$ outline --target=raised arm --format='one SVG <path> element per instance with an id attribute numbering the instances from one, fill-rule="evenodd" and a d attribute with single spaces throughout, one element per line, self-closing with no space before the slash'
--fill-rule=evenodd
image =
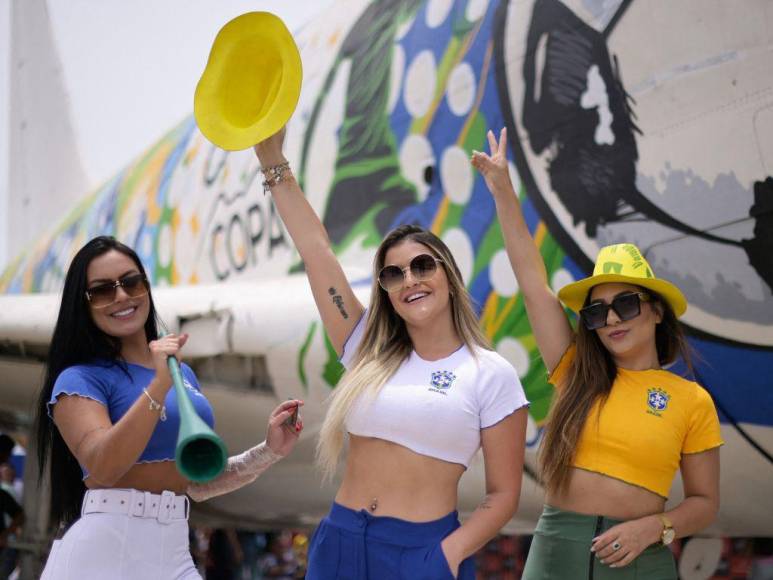
<path id="1" fill-rule="evenodd" d="M 546 269 L 540 252 L 530 234 L 522 214 L 516 193 L 510 179 L 506 154 L 507 140 L 506 128 L 502 128 L 499 144 L 490 130 L 487 135 L 491 151 L 490 155 L 477 151 L 473 153 L 472 164 L 483 176 L 494 198 L 507 253 L 525 303 L 530 324 L 543 360 L 549 371 L 554 370 L 573 338 L 573 331 L 558 299 L 549 286 Z"/>
<path id="2" fill-rule="evenodd" d="M 166 361 L 168 356 L 176 355 L 187 340 L 187 335 L 178 336 L 171 334 L 149 344 L 157 373 L 145 390 L 117 423 L 112 423 L 106 407 L 100 403 L 85 397 L 64 395 L 59 397 L 53 412 L 54 421 L 68 447 L 80 464 L 86 467 L 90 477 L 104 486 L 111 487 L 119 481 L 138 460 L 145 448 L 161 416 L 161 408 L 152 408 L 151 400 L 162 405 L 172 384 Z"/>
<path id="3" fill-rule="evenodd" d="M 354 294 L 333 250 L 325 228 L 309 203 L 299 185 L 288 168 L 270 188 L 277 209 L 304 263 L 314 298 L 327 333 L 338 354 L 342 353 L 344 344 L 365 309 Z M 272 175 L 271 169 L 287 163 L 282 150 L 285 133 L 283 129 L 278 133 L 258 144 L 254 148 L 266 176 L 270 183 Z"/>

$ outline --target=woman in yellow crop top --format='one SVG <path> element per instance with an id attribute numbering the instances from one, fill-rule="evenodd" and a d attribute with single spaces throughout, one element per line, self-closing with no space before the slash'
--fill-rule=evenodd
<path id="1" fill-rule="evenodd" d="M 557 391 L 540 452 L 542 479 L 547 492 L 545 509 L 538 523 L 523 576 L 524 580 L 611 578 L 677 579 L 673 558 L 666 546 L 676 537 L 689 536 L 707 527 L 715 518 L 719 502 L 719 447 L 722 443 L 717 415 L 711 397 L 702 387 L 661 368 L 681 356 L 689 363 L 687 343 L 677 318 L 688 307 L 681 291 L 669 282 L 656 278 L 640 251 L 633 244 L 618 244 L 601 249 L 592 276 L 563 287 L 556 296 L 551 290 L 540 253 L 530 235 L 509 177 L 506 153 L 507 130 L 502 130 L 499 141 L 489 132 L 490 154 L 474 152 L 471 163 L 481 172 L 494 197 L 508 255 L 517 278 L 537 344 Z M 663 511 L 676 469 L 681 469 L 685 499 L 670 511 Z M 581 316 L 576 332 L 570 325 L 560 301 Z"/>

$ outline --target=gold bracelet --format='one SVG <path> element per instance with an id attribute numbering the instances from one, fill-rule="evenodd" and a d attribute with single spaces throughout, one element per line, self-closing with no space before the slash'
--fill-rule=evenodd
<path id="1" fill-rule="evenodd" d="M 167 419 L 166 410 L 165 406 L 155 401 L 146 388 L 142 390 L 143 392 L 150 402 L 149 405 L 149 409 L 154 412 L 159 411 L 160 413 L 160 421 L 166 421 Z"/>

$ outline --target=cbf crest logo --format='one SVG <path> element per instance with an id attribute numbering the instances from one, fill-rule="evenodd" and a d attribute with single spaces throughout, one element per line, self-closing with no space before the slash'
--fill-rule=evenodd
<path id="1" fill-rule="evenodd" d="M 647 398 L 648 412 L 657 416 L 661 416 L 661 413 L 667 409 L 671 397 L 665 390 L 658 388 L 652 388 L 648 390 Z"/>
<path id="2" fill-rule="evenodd" d="M 431 390 L 443 393 L 450 388 L 456 378 L 456 377 L 452 372 L 443 370 L 445 371 L 437 371 L 432 373 L 431 378 Z"/>

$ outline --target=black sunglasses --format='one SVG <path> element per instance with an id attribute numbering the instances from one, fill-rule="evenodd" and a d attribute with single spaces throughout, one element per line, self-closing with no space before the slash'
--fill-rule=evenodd
<path id="1" fill-rule="evenodd" d="M 394 265 L 390 265 L 383 267 L 379 273 L 378 278 L 379 285 L 387 292 L 389 293 L 399 290 L 403 285 L 405 278 L 405 271 L 410 270 L 412 277 L 418 281 L 425 281 L 433 277 L 437 271 L 437 264 L 443 261 L 428 254 L 421 254 L 414 257 L 410 262 L 408 266 L 404 268 Z"/>
<path id="2" fill-rule="evenodd" d="M 148 286 L 146 278 L 143 274 L 138 273 L 125 276 L 116 281 L 100 284 L 86 290 L 85 294 L 92 307 L 97 308 L 103 308 L 115 302 L 117 289 L 120 286 L 128 296 L 132 298 L 140 297 L 148 293 Z"/>
<path id="3" fill-rule="evenodd" d="M 648 294 L 641 292 L 631 292 L 618 295 L 608 304 L 601 302 L 593 303 L 581 309 L 580 314 L 581 319 L 587 329 L 594 330 L 606 327 L 608 314 L 610 308 L 615 312 L 621 321 L 628 321 L 638 316 L 641 311 L 641 302 L 648 302 L 652 299 Z"/>

